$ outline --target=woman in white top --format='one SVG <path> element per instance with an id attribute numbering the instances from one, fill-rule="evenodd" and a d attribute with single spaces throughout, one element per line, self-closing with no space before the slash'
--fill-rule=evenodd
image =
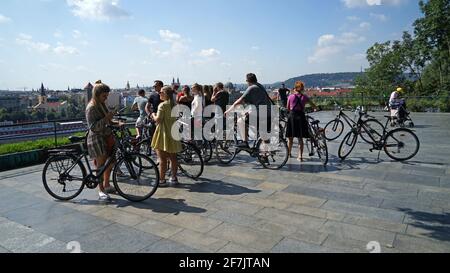
<path id="1" fill-rule="evenodd" d="M 193 125 L 192 129 L 194 133 L 194 139 L 197 140 L 202 140 L 203 136 L 203 132 L 202 131 L 203 125 L 202 121 L 203 117 L 203 110 L 205 106 L 205 101 L 202 90 L 202 86 L 197 83 L 192 86 L 192 94 L 194 97 L 191 108 L 191 115 L 193 119 Z"/>

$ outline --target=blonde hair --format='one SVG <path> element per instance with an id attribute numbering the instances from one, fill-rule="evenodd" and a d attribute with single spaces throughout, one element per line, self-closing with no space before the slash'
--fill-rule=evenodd
<path id="1" fill-rule="evenodd" d="M 94 86 L 93 89 L 93 95 L 91 101 L 92 104 L 96 106 L 100 106 L 100 107 L 104 113 L 105 115 L 107 111 L 107 109 L 106 104 L 101 102 L 100 99 L 100 95 L 104 93 L 109 93 L 111 90 L 109 86 L 105 84 L 103 84 L 101 80 L 97 80 L 99 81 L 96 81 Z"/>
<path id="2" fill-rule="evenodd" d="M 197 83 L 195 83 L 192 87 L 191 91 L 197 90 L 196 91 L 197 95 L 202 96 L 202 98 L 204 94 L 203 93 L 203 86 L 202 86 Z"/>
<path id="3" fill-rule="evenodd" d="M 171 108 L 175 107 L 175 102 L 173 97 L 174 91 L 171 86 L 164 86 L 161 90 L 161 92 L 165 94 L 167 96 L 171 106 Z"/>
<path id="4" fill-rule="evenodd" d="M 297 81 L 295 84 L 295 88 L 294 86 L 295 92 L 297 87 L 300 88 L 300 91 L 304 91 L 305 87 L 305 84 L 301 81 Z"/>

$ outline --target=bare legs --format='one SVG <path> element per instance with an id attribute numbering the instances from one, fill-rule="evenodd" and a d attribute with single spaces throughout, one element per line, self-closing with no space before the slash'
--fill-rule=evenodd
<path id="1" fill-rule="evenodd" d="M 157 150 L 158 157 L 160 161 L 160 180 L 164 182 L 166 179 L 166 173 L 168 166 L 168 161 L 170 161 L 171 171 L 173 180 L 177 180 L 177 174 L 178 166 L 176 154 L 170 154 L 166 152 L 159 150 Z"/>
<path id="2" fill-rule="evenodd" d="M 100 183 L 99 186 L 99 190 L 100 192 L 104 192 L 105 188 L 109 188 L 110 186 L 110 177 L 112 169 L 114 165 L 115 164 L 110 164 L 103 174 L 103 183 Z M 97 169 L 101 168 L 107 161 L 109 157 L 107 156 L 103 156 L 95 159 L 96 164 L 95 164 Z"/>
<path id="3" fill-rule="evenodd" d="M 302 162 L 303 162 L 303 156 L 304 146 L 304 142 L 302 138 L 298 138 L 299 142 L 299 154 L 297 159 Z M 288 138 L 288 154 L 290 158 L 292 155 L 292 150 L 293 146 L 294 138 Z"/>

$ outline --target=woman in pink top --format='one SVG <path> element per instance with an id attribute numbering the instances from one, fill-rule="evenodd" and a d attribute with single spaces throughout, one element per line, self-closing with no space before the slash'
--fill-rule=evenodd
<path id="1" fill-rule="evenodd" d="M 304 145 L 303 138 L 310 138 L 306 116 L 304 111 L 306 103 L 308 103 L 315 109 L 317 108 L 315 104 L 305 95 L 303 93 L 305 88 L 303 82 L 299 81 L 295 83 L 295 88 L 293 94 L 289 96 L 287 105 L 289 113 L 286 132 L 286 136 L 288 139 L 288 145 L 289 157 L 291 157 L 292 150 L 294 138 L 299 138 L 299 154 L 297 159 L 303 162 L 303 155 Z"/>

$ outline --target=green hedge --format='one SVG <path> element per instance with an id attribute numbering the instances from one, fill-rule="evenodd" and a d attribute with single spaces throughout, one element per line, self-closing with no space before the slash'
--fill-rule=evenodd
<path id="1" fill-rule="evenodd" d="M 10 154 L 14 153 L 25 152 L 34 150 L 51 149 L 55 148 L 55 138 L 44 138 L 46 139 L 41 139 L 29 141 L 20 142 L 8 144 L 0 144 L 0 155 Z M 67 145 L 71 143 L 67 137 L 61 137 L 57 139 L 58 146 Z M 136 128 L 129 128 L 132 134 L 136 135 Z M 85 133 L 78 133 L 73 135 L 81 137 L 85 136 Z"/>
<path id="2" fill-rule="evenodd" d="M 44 138 L 46 139 L 41 139 L 29 141 L 0 145 L 0 155 L 10 154 L 15 153 L 31 151 L 35 150 L 50 149 L 55 148 L 55 138 Z M 62 137 L 57 139 L 58 146 L 70 144 L 68 137 Z M 75 136 L 84 136 L 86 133 L 79 133 Z"/>

